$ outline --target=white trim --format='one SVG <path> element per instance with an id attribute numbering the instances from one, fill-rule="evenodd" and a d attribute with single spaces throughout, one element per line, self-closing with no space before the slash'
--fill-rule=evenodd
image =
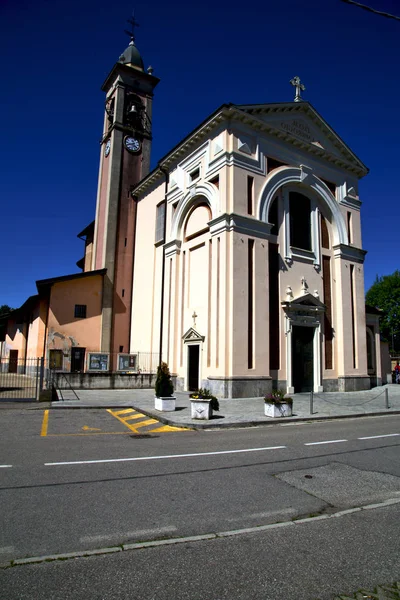
<path id="1" fill-rule="evenodd" d="M 258 200 L 257 209 L 257 215 L 260 220 L 268 223 L 268 216 L 270 207 L 280 188 L 294 184 L 292 190 L 303 191 L 304 194 L 313 199 L 327 208 L 329 213 L 332 217 L 333 246 L 339 244 L 349 245 L 346 225 L 338 204 L 327 186 L 308 168 L 303 165 L 299 167 L 280 167 L 272 171 L 267 178 Z M 285 256 L 290 258 L 287 245 L 289 241 L 287 227 L 285 223 Z M 285 218 L 287 213 L 288 218 L 288 208 L 284 203 L 285 209 Z"/>
<path id="2" fill-rule="evenodd" d="M 178 240 L 182 240 L 183 223 L 190 209 L 205 200 L 211 209 L 212 216 L 212 220 L 216 218 L 220 212 L 220 202 L 218 189 L 212 184 L 208 182 L 203 182 L 193 186 L 189 192 L 187 192 L 179 202 L 172 219 L 171 228 L 169 239 Z"/>

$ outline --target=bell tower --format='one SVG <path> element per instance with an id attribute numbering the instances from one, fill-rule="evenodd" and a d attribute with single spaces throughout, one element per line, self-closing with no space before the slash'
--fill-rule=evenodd
<path id="1" fill-rule="evenodd" d="M 134 18 L 128 20 L 132 27 L 129 33 L 130 43 L 110 72 L 102 87 L 106 95 L 103 132 L 101 144 L 92 269 L 108 269 L 104 279 L 102 319 L 101 351 L 113 353 L 112 368 L 116 366 L 116 352 L 129 352 L 130 323 L 133 274 L 133 258 L 135 237 L 136 205 L 131 195 L 132 188 L 149 173 L 152 133 L 151 123 L 153 91 L 159 81 L 152 73 L 151 66 L 145 72 L 142 58 L 135 44 L 135 32 L 136 22 Z"/>

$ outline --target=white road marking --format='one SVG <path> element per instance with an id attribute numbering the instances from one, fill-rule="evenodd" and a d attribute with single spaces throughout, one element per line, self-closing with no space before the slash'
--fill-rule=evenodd
<path id="1" fill-rule="evenodd" d="M 337 443 L 346 442 L 349 440 L 345 439 L 339 439 L 337 440 L 332 440 L 316 442 L 307 443 L 303 444 L 307 446 L 315 445 L 328 444 L 333 443 Z"/>
<path id="2" fill-rule="evenodd" d="M 0 554 L 6 554 L 14 552 L 15 549 L 14 546 L 6 546 L 4 547 L 0 547 Z"/>
<path id="3" fill-rule="evenodd" d="M 398 436 L 400 435 L 399 433 L 394 433 L 392 434 L 379 435 L 373 436 L 360 437 L 357 439 L 362 440 L 375 439 L 382 438 Z"/>
<path id="4" fill-rule="evenodd" d="M 12 465 L 0 465 L 0 468 L 12 468 Z"/>
<path id="5" fill-rule="evenodd" d="M 67 465 L 90 464 L 136 461 L 157 460 L 168 459 L 183 458 L 207 456 L 253 452 L 257 452 L 269 450 L 283 449 L 287 446 L 275 446 L 273 447 L 268 447 L 233 450 L 209 452 L 184 454 L 139 457 L 129 458 L 107 459 L 80 461 L 73 461 L 49 463 L 44 463 L 44 466 L 62 466 Z"/>
<path id="6" fill-rule="evenodd" d="M 104 542 L 102 541 L 116 539 L 118 540 L 122 538 L 141 538 L 144 536 L 148 536 L 156 534 L 158 535 L 166 533 L 171 533 L 177 531 L 177 527 L 173 526 L 162 527 L 153 529 L 149 529 L 139 530 L 128 532 L 114 532 L 109 534 L 89 536 L 84 536 L 80 538 L 80 542 L 83 543 Z"/>

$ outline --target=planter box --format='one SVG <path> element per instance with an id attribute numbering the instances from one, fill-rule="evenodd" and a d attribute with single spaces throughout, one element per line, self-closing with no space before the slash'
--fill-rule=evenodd
<path id="1" fill-rule="evenodd" d="M 191 418 L 194 419 L 208 420 L 212 418 L 213 412 L 211 406 L 211 400 L 207 399 L 191 399 Z"/>
<path id="2" fill-rule="evenodd" d="M 284 417 L 288 417 L 292 416 L 292 403 L 283 402 L 276 404 L 272 404 L 264 401 L 264 415 L 270 417 L 275 418 Z"/>
<path id="3" fill-rule="evenodd" d="M 155 409 L 159 411 L 170 412 L 175 411 L 175 406 L 176 398 L 172 396 L 170 397 L 159 397 L 155 396 Z"/>

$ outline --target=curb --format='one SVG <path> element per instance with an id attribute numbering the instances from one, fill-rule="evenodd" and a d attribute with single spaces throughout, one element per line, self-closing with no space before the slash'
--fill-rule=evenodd
<path id="1" fill-rule="evenodd" d="M 165 539 L 142 542 L 128 543 L 117 546 L 98 549 L 47 555 L 11 560 L 6 563 L 0 564 L 0 569 L 6 569 L 11 567 L 63 560 L 110 554 L 123 551 L 136 550 L 185 543 L 223 539 L 229 537 L 263 532 L 281 528 L 297 526 L 315 522 L 338 518 L 367 510 L 383 508 L 400 503 L 400 498 L 390 498 L 382 502 L 338 511 L 331 514 L 325 514 L 288 521 L 274 523 L 228 531 Z"/>

